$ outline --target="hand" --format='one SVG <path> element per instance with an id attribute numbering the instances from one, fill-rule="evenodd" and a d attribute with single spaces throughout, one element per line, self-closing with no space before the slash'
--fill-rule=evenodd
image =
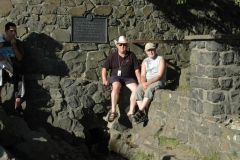
<path id="1" fill-rule="evenodd" d="M 107 80 L 103 80 L 103 84 L 105 85 L 109 85 L 109 81 Z"/>
<path id="2" fill-rule="evenodd" d="M 14 37 L 11 41 L 11 44 L 14 46 L 16 46 L 16 39 Z"/>
<path id="3" fill-rule="evenodd" d="M 149 85 L 147 82 L 143 82 L 142 85 L 142 89 L 145 91 Z"/>

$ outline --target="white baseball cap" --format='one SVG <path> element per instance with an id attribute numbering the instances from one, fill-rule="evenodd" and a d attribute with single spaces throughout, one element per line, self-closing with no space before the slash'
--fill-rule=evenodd
<path id="1" fill-rule="evenodd" d="M 0 42 L 5 42 L 5 40 L 4 40 L 2 35 L 0 35 Z"/>
<path id="2" fill-rule="evenodd" d="M 156 45 L 152 43 L 147 43 L 145 46 L 145 51 L 149 50 L 150 49 L 156 49 Z"/>

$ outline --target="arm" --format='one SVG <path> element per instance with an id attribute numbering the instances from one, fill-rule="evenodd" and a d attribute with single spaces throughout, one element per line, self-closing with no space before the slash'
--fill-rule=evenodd
<path id="1" fill-rule="evenodd" d="M 160 61 L 160 65 L 158 66 L 159 68 L 158 67 L 158 72 L 157 76 L 148 81 L 143 83 L 142 86 L 143 84 L 143 90 L 145 87 L 145 89 L 151 84 L 157 81 L 162 78 L 163 75 L 165 70 L 166 65 L 165 60 L 163 57 Z"/>
<path id="2" fill-rule="evenodd" d="M 107 69 L 103 67 L 102 70 L 102 81 L 104 85 L 109 85 L 109 81 L 107 79 Z"/>
<path id="3" fill-rule="evenodd" d="M 23 57 L 23 56 L 22 52 L 21 54 L 17 46 L 17 43 L 15 38 L 14 37 L 11 41 L 12 46 L 14 50 L 16 57 L 19 61 L 21 61 Z"/>
<path id="4" fill-rule="evenodd" d="M 8 61 L 12 66 L 13 64 L 11 60 L 10 56 L 7 56 Z"/>
<path id="5" fill-rule="evenodd" d="M 137 76 L 138 83 L 142 83 L 141 82 L 140 70 L 138 69 L 136 69 L 135 72 L 136 78 Z"/>
<path id="6" fill-rule="evenodd" d="M 146 81 L 146 71 L 145 60 L 142 61 L 141 70 L 141 83 L 147 82 Z"/>

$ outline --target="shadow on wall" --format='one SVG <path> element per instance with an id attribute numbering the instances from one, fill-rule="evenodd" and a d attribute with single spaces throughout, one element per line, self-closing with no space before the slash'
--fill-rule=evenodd
<path id="1" fill-rule="evenodd" d="M 51 94 L 52 90 L 56 90 L 56 94 L 60 88 L 59 84 L 61 77 L 67 76 L 69 71 L 67 66 L 62 59 L 63 54 L 62 52 L 63 46 L 61 44 L 45 34 L 31 33 L 23 42 L 24 47 L 25 51 L 25 71 L 26 77 L 25 81 L 26 85 L 26 91 L 25 100 L 26 110 L 25 119 L 31 129 L 36 129 L 41 126 L 43 127 L 50 133 L 58 136 L 64 138 L 65 141 L 70 143 L 73 141 L 73 137 L 72 133 L 68 132 L 57 125 L 55 126 L 51 124 L 55 122 L 54 121 L 52 107 L 57 106 L 60 112 L 67 110 L 67 106 L 65 101 L 61 97 L 58 99 L 54 99 Z M 54 76 L 47 79 L 46 81 L 46 76 Z"/>
<path id="2" fill-rule="evenodd" d="M 63 56 L 61 52 L 63 48 L 62 44 L 61 44 L 45 34 L 41 33 L 42 34 L 32 33 L 23 41 L 23 43 L 25 51 L 25 70 L 26 74 L 42 74 L 47 75 L 64 76 L 68 75 L 69 70 L 68 69 L 65 63 L 61 60 Z"/>
<path id="3" fill-rule="evenodd" d="M 50 37 L 44 34 L 30 33 L 23 41 L 24 51 L 24 59 L 25 81 L 26 93 L 22 105 L 24 109 L 24 118 L 28 124 L 29 128 L 33 130 L 43 127 L 50 133 L 63 138 L 67 142 L 72 143 L 73 141 L 77 143 L 79 142 L 83 142 L 83 139 L 78 137 L 77 140 L 73 134 L 64 129 L 59 126 L 55 126 L 50 123 L 53 123 L 52 107 L 58 105 L 59 109 L 58 112 L 62 111 L 67 110 L 66 103 L 62 98 L 60 103 L 55 99 L 52 98 L 51 93 L 51 89 L 60 90 L 59 82 L 61 77 L 67 76 L 69 71 L 67 66 L 62 59 L 62 52 L 63 46 L 59 43 Z M 5 109 L 9 112 L 13 111 L 14 107 L 14 103 L 13 88 L 12 84 L 7 83 L 4 87 L 2 95 L 3 105 Z M 46 81 L 46 76 L 53 76 L 53 78 Z M 55 77 L 60 78 L 56 81 Z"/>
<path id="4" fill-rule="evenodd" d="M 209 34 L 215 28 L 219 33 L 226 34 L 235 34 L 235 32 L 240 32 L 234 30 L 235 27 L 239 27 L 240 23 L 238 17 L 240 10 L 239 6 L 235 6 L 234 1 L 216 0 L 218 1 L 205 1 L 187 0 L 186 4 L 177 5 L 175 0 L 168 1 L 150 0 L 148 1 L 152 3 L 156 6 L 155 10 L 160 10 L 163 14 L 162 16 L 176 27 L 182 30 L 183 29 L 195 34 Z"/>
<path id="5" fill-rule="evenodd" d="M 181 69 L 179 67 L 168 61 L 166 61 L 167 71 L 167 78 L 166 85 L 165 89 L 175 90 L 179 85 L 179 81 L 181 73 Z"/>

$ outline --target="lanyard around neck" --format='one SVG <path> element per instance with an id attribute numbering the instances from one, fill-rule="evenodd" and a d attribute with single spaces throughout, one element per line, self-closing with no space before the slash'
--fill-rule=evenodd
<path id="1" fill-rule="evenodd" d="M 121 67 L 124 61 L 124 58 L 121 64 L 120 66 L 119 54 L 118 57 L 119 69 L 121 69 Z"/>

